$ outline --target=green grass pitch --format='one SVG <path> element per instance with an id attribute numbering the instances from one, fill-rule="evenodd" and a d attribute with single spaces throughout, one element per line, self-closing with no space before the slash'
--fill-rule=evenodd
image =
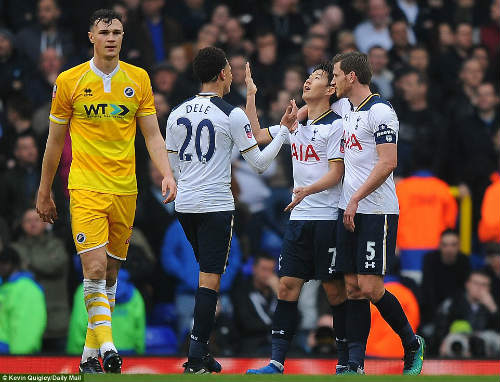
<path id="1" fill-rule="evenodd" d="M 421 382 L 498 382 L 500 377 L 495 375 L 489 376 L 467 376 L 445 375 L 436 375 L 428 376 L 424 375 L 416 376 L 388 375 L 342 376 L 328 375 L 237 375 L 233 374 L 217 375 L 190 375 L 174 374 L 152 375 L 140 375 L 128 374 L 118 375 L 106 374 L 104 375 L 86 375 L 84 379 L 85 382 L 129 381 L 154 382 L 257 382 L 327 382 L 337 381 L 342 382 L 356 381 L 371 382 L 406 382 L 410 381 Z"/>

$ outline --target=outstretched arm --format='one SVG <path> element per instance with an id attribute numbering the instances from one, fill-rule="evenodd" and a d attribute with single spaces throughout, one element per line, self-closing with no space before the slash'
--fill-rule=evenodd
<path id="1" fill-rule="evenodd" d="M 306 196 L 324 191 L 334 186 L 340 182 L 344 173 L 344 164 L 342 159 L 338 159 L 330 162 L 329 165 L 329 171 L 322 177 L 317 181 L 309 186 L 303 187 L 298 187 L 293 190 L 293 194 L 294 198 L 292 202 L 284 209 L 285 212 L 291 210 L 305 198 Z"/>

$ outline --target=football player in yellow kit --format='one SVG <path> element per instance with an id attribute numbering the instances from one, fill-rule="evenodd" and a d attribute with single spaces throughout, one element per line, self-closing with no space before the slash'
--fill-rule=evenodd
<path id="1" fill-rule="evenodd" d="M 70 211 L 73 237 L 83 268 L 85 301 L 89 318 L 85 344 L 80 365 L 80 373 L 103 373 L 99 358 L 100 351 L 105 372 L 121 373 L 122 360 L 113 344 L 111 325 L 111 315 L 115 302 L 117 274 L 121 263 L 126 257 L 135 214 L 137 191 L 134 144 L 137 120 L 145 139 L 150 156 L 163 175 L 162 190 L 166 202 L 172 201 L 176 194 L 176 186 L 168 159 L 165 144 L 159 130 L 150 80 L 145 70 L 118 60 L 124 33 L 120 15 L 110 10 L 103 9 L 95 11 L 90 20 L 89 38 L 94 47 L 94 57 L 89 61 L 74 67 L 60 74 L 54 86 L 48 139 L 43 161 L 41 180 L 37 200 L 37 211 L 44 221 L 52 223 L 58 216 L 50 192 L 63 147 L 66 133 L 69 127 L 72 143 L 72 161 L 68 184 L 70 195 Z"/>

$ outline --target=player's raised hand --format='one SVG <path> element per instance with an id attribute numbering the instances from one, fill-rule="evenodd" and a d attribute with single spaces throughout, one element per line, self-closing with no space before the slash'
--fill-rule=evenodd
<path id="1" fill-rule="evenodd" d="M 294 100 L 292 100 L 286 110 L 280 122 L 281 125 L 286 126 L 289 130 L 293 132 L 294 125 L 296 124 L 297 120 L 297 107 Z"/>
<path id="2" fill-rule="evenodd" d="M 257 93 L 257 88 L 253 80 L 251 73 L 249 62 L 247 62 L 246 65 L 245 80 L 247 88 L 247 97 L 249 96 L 253 96 Z"/>
<path id="3" fill-rule="evenodd" d="M 58 218 L 56 207 L 51 195 L 50 194 L 46 195 L 39 192 L 37 196 L 36 206 L 36 210 L 38 214 L 43 221 L 48 223 L 53 224 Z"/>
<path id="4" fill-rule="evenodd" d="M 177 189 L 176 183 L 173 177 L 169 176 L 167 176 L 163 178 L 162 183 L 162 196 L 167 198 L 162 203 L 166 204 L 176 199 Z M 167 190 L 168 192 L 168 197 L 167 194 Z"/>
<path id="5" fill-rule="evenodd" d="M 293 191 L 293 199 L 291 203 L 284 209 L 284 213 L 290 211 L 297 205 L 307 196 L 310 194 L 308 191 L 307 187 L 295 187 Z"/>
<path id="6" fill-rule="evenodd" d="M 347 206 L 343 216 L 343 223 L 346 229 L 351 232 L 354 232 L 355 228 L 354 217 L 355 217 L 358 206 L 358 202 L 355 200 L 353 200 L 352 197 Z"/>

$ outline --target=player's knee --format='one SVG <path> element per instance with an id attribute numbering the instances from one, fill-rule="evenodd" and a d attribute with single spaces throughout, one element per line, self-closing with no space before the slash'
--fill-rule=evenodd
<path id="1" fill-rule="evenodd" d="M 300 292 L 300 286 L 295 283 L 291 282 L 288 281 L 281 277 L 280 281 L 278 293 L 278 298 L 281 300 L 292 301 L 296 301 Z"/>
<path id="2" fill-rule="evenodd" d="M 86 264 L 84 269 L 85 277 L 91 279 L 97 280 L 101 280 L 106 278 L 106 264 L 98 261 L 93 261 Z"/>
<path id="3" fill-rule="evenodd" d="M 328 283 L 324 282 L 323 285 L 328 301 L 330 305 L 336 305 L 340 304 L 346 300 L 346 292 L 345 288 L 343 284 L 335 283 Z"/>
<path id="4" fill-rule="evenodd" d="M 345 283 L 345 288 L 346 294 L 349 299 L 358 299 L 362 298 L 361 290 L 360 289 L 356 281 L 352 280 L 346 278 Z"/>
<path id="5" fill-rule="evenodd" d="M 383 294 L 383 288 L 381 291 L 377 284 L 361 284 L 360 287 L 361 296 L 366 299 L 370 300 L 371 302 L 375 302 L 379 300 Z"/>

